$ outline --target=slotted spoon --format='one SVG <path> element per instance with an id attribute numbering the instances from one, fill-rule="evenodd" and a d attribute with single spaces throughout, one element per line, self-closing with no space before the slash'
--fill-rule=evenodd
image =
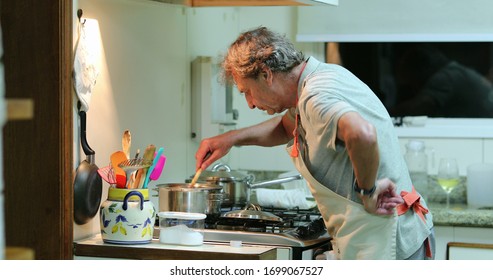
<path id="1" fill-rule="evenodd" d="M 132 173 L 140 169 L 148 168 L 152 163 L 152 161 L 144 159 L 145 158 L 136 158 L 127 160 L 121 162 L 118 166 L 125 171 L 127 180 L 126 181 L 126 187 L 130 189 L 129 183 L 131 183 L 131 177 Z"/>

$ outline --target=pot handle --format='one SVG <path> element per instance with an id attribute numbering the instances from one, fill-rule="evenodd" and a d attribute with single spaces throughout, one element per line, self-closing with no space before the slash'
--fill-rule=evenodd
<path id="1" fill-rule="evenodd" d="M 220 170 L 222 167 L 224 171 L 230 172 L 231 170 L 231 169 L 227 164 L 219 163 L 217 164 L 216 164 L 212 167 L 212 171 L 215 171 L 213 172 Z"/>
<path id="2" fill-rule="evenodd" d="M 140 210 L 143 210 L 144 202 L 144 198 L 142 194 L 140 192 L 136 191 L 132 191 L 128 193 L 127 193 L 124 198 L 122 207 L 124 211 L 126 211 L 128 207 L 128 199 L 132 196 L 137 195 L 140 199 Z"/>
<path id="3" fill-rule="evenodd" d="M 257 188 L 269 186 L 273 185 L 278 184 L 289 182 L 291 181 L 303 179 L 302 175 L 301 174 L 297 174 L 297 175 L 281 178 L 276 179 L 267 181 L 264 181 L 256 183 L 247 182 L 247 184 L 248 188 L 252 189 Z"/>

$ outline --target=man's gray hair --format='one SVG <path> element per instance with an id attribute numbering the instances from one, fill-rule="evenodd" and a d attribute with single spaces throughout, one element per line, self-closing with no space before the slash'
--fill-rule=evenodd
<path id="1" fill-rule="evenodd" d="M 294 46 L 285 36 L 270 30 L 265 27 L 259 27 L 240 34 L 236 41 L 231 44 L 223 60 L 222 65 L 223 72 L 222 74 L 223 82 L 233 82 L 233 74 L 243 78 L 252 78 L 256 79 L 265 67 L 270 68 L 272 72 L 283 72 L 287 73 L 295 67 L 303 62 L 305 58 L 303 53 L 295 49 Z"/>

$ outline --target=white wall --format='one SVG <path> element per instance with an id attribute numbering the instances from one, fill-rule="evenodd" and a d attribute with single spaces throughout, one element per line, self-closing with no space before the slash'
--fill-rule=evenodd
<path id="1" fill-rule="evenodd" d="M 87 117 L 87 141 L 96 154 L 96 164 L 100 167 L 110 164 L 110 154 L 121 149 L 121 136 L 126 128 L 132 132 L 132 155 L 139 148 L 142 154 L 147 145 L 152 144 L 164 147 L 167 158 L 167 164 L 160 181 L 182 181 L 187 173 L 186 160 L 189 156 L 187 148 L 189 130 L 188 119 L 188 80 L 186 32 L 186 10 L 179 6 L 168 5 L 150 1 L 112 0 L 97 1 L 79 0 L 73 9 L 82 8 L 86 18 L 98 20 L 101 36 L 102 52 L 100 73 L 93 93 Z M 99 231 L 99 216 L 87 224 L 75 227 L 74 240 Z M 106 183 L 102 199 L 105 200 L 108 185 Z M 82 156 L 76 159 L 75 165 L 86 156 L 80 152 Z M 74 138 L 78 139 L 78 132 L 74 130 Z M 76 142 L 76 148 L 81 146 Z"/>
<path id="2" fill-rule="evenodd" d="M 111 153 L 121 149 L 121 137 L 125 128 L 132 132 L 132 154 L 139 148 L 143 151 L 148 144 L 164 147 L 167 161 L 161 178 L 150 185 L 152 195 L 158 195 L 152 189 L 156 184 L 182 182 L 195 172 L 195 151 L 199 145 L 190 138 L 190 107 L 190 63 L 197 56 L 217 56 L 222 53 L 241 31 L 262 25 L 273 28 L 294 40 L 296 28 L 296 7 L 191 8 L 143 0 L 78 0 L 74 5 L 74 20 L 78 8 L 83 9 L 83 17 L 98 20 L 101 37 L 101 69 L 92 97 L 87 117 L 87 141 L 96 154 L 96 163 L 100 168 L 108 164 Z M 282 147 L 270 149 L 268 148 L 236 148 L 224 159 L 235 169 L 276 170 L 292 170 L 292 163 Z M 243 97 L 234 92 L 234 107 L 239 110 L 240 116 L 237 127 L 250 125 L 269 117 L 264 112 L 249 110 Z M 99 232 L 99 215 L 86 225 L 75 225 L 74 240 Z M 80 150 L 80 145 L 77 140 L 74 144 L 74 169 L 85 156 Z M 318 44 L 301 44 L 300 48 L 306 49 L 306 53 L 313 54 L 323 50 Z M 104 201 L 109 186 L 105 183 L 103 197 Z M 157 197 L 150 197 L 157 208 Z M 78 131 L 74 131 L 74 139 L 78 140 Z"/>

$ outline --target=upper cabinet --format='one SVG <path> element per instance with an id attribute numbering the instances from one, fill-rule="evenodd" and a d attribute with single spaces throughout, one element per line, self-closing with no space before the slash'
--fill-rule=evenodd
<path id="1" fill-rule="evenodd" d="M 177 4 L 192 7 L 211 7 L 244 6 L 303 6 L 326 5 L 330 5 L 337 6 L 339 1 L 340 0 L 151 0 L 154 1 L 173 4 Z"/>
<path id="2" fill-rule="evenodd" d="M 297 34 L 296 39 L 301 42 L 361 42 L 370 41 L 374 42 L 421 41 L 492 41 L 493 18 L 492 16 L 493 2 L 489 0 L 461 1 L 436 0 L 432 1 L 426 0 L 374 0 L 370 1 L 350 0 L 344 0 L 336 7 L 329 6 L 309 7 L 299 7 L 298 12 Z"/>

